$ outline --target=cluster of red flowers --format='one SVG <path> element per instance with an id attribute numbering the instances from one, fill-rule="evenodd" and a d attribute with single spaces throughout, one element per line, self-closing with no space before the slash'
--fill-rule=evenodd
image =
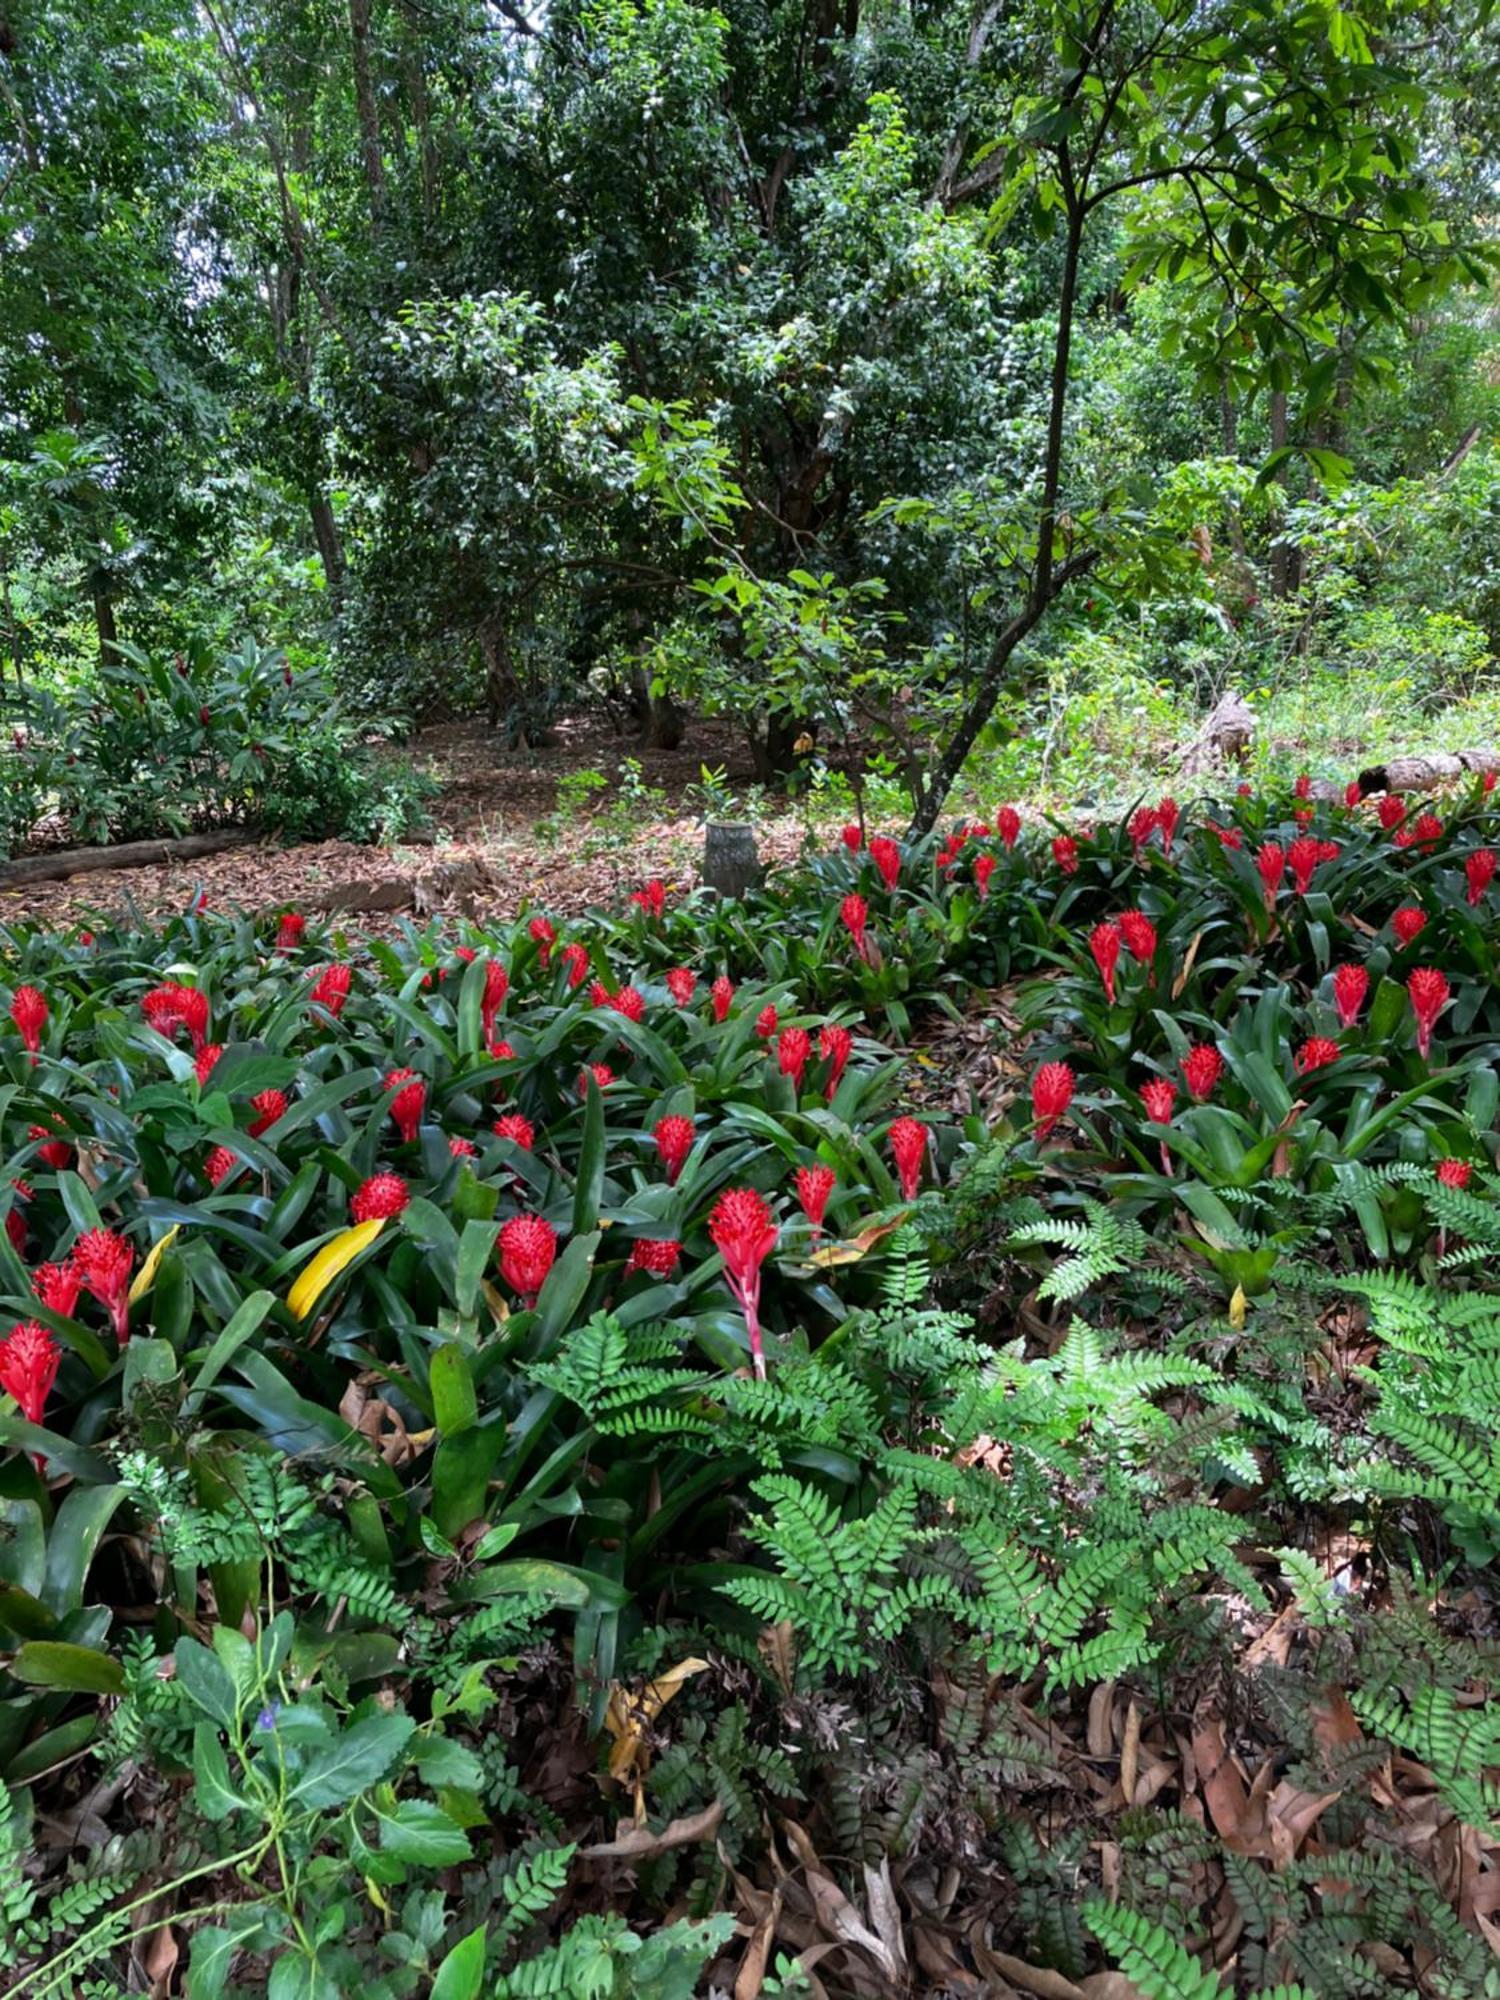
<path id="1" fill-rule="evenodd" d="M 141 1001 L 142 1013 L 150 1026 L 170 1039 L 184 1026 L 189 1030 L 194 1051 L 202 1051 L 207 1041 L 210 1013 L 209 996 L 201 990 L 174 983 L 166 983 L 148 991 Z"/>

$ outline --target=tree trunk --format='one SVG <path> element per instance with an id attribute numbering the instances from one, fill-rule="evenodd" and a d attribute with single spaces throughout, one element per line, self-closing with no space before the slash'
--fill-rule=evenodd
<path id="1" fill-rule="evenodd" d="M 703 885 L 722 899 L 738 900 L 760 887 L 764 877 L 764 869 L 759 859 L 754 831 L 748 824 L 711 822 L 706 826 L 702 879 Z"/>
<path id="2" fill-rule="evenodd" d="M 92 597 L 101 663 L 108 666 L 118 651 L 118 633 L 113 604 L 106 585 L 100 583 L 93 586 Z"/>
<path id="3" fill-rule="evenodd" d="M 1272 595 L 1280 600 L 1295 593 L 1299 583 L 1298 564 L 1295 550 L 1278 540 L 1273 543 L 1270 558 L 1270 574 Z M 1270 437 L 1273 450 L 1284 448 L 1289 441 L 1288 410 L 1286 392 L 1272 391 L 1270 397 Z M 1281 522 L 1277 516 L 1270 525 L 1274 536 Z"/>
<path id="4" fill-rule="evenodd" d="M 347 568 L 340 531 L 330 500 L 321 489 L 314 489 L 308 498 L 313 531 L 326 579 L 330 602 L 336 615 L 344 609 L 347 584 Z"/>
<path id="5" fill-rule="evenodd" d="M 371 0 L 349 0 L 356 105 L 372 223 L 378 230 L 385 201 L 386 187 L 377 108 L 373 87 L 369 56 L 369 35 Z"/>
<path id="6" fill-rule="evenodd" d="M 778 713 L 765 718 L 764 729 L 753 726 L 748 737 L 756 780 L 763 784 L 771 784 L 791 769 L 794 758 L 794 746 L 805 725 Z"/>

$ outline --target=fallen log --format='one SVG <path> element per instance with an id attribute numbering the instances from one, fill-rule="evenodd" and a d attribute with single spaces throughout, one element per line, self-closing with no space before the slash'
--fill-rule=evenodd
<path id="1" fill-rule="evenodd" d="M 473 918 L 498 894 L 499 886 L 491 869 L 482 861 L 470 858 L 439 865 L 422 873 L 348 880 L 319 893 L 302 896 L 299 906 L 307 913 L 320 915 L 393 913 L 410 909 L 422 918 L 446 909 Z"/>
<path id="2" fill-rule="evenodd" d="M 66 879 L 80 874 L 136 868 L 155 864 L 193 861 L 254 842 L 260 836 L 248 829 L 233 829 L 169 839 L 144 840 L 111 846 L 62 849 L 14 860 L 0 866 L 0 892 L 21 889 L 33 883 Z"/>
<path id="3" fill-rule="evenodd" d="M 1227 772 L 1231 764 L 1243 766 L 1248 756 L 1254 732 L 1255 718 L 1247 703 L 1234 690 L 1227 690 L 1216 703 L 1193 744 L 1185 751 L 1180 761 L 1180 774 L 1186 778 Z"/>
<path id="4" fill-rule="evenodd" d="M 1492 749 L 1476 749 L 1450 753 L 1427 753 L 1396 757 L 1357 773 L 1361 796 L 1381 792 L 1428 791 L 1442 783 L 1460 779 L 1466 775 L 1500 770 L 1500 753 Z"/>

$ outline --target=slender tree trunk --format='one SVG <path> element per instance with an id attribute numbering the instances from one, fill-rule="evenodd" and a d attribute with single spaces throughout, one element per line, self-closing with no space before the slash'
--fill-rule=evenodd
<path id="1" fill-rule="evenodd" d="M 1272 595 L 1281 600 L 1295 593 L 1298 584 L 1297 565 L 1294 550 L 1278 539 L 1273 544 L 1270 556 L 1270 576 Z M 1273 450 L 1284 448 L 1289 441 L 1288 407 L 1286 393 L 1282 391 L 1271 391 L 1269 407 L 1270 437 Z M 1278 516 L 1271 524 L 1272 534 L 1277 534 L 1281 522 Z"/>
<path id="2" fill-rule="evenodd" d="M 107 666 L 118 651 L 118 633 L 113 604 L 105 584 L 95 583 L 91 592 L 101 663 Z"/>
<path id="3" fill-rule="evenodd" d="M 1219 390 L 1219 407 L 1222 447 L 1226 457 L 1237 458 L 1239 445 L 1237 415 L 1227 380 L 1221 376 Z M 1242 516 L 1238 507 L 1231 504 L 1228 510 L 1228 531 L 1232 550 L 1237 562 L 1243 565 L 1247 558 Z"/>
<path id="4" fill-rule="evenodd" d="M 369 51 L 371 0 L 349 0 L 356 107 L 361 136 L 361 144 L 372 222 L 378 230 L 385 202 L 386 187 L 377 108 L 372 79 Z"/>
<path id="5" fill-rule="evenodd" d="M 336 615 L 343 610 L 347 591 L 347 566 L 340 530 L 329 498 L 321 489 L 316 488 L 308 495 L 312 528 L 325 575 L 330 602 Z"/>

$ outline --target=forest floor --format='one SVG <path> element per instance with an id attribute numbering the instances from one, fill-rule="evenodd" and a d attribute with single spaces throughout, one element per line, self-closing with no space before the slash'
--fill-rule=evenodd
<path id="1" fill-rule="evenodd" d="M 383 848 L 333 840 L 287 846 L 268 840 L 203 859 L 84 874 L 0 894 L 0 922 L 28 919 L 59 929 L 98 913 L 153 918 L 184 909 L 200 889 L 215 910 L 329 907 L 345 897 L 366 922 L 380 890 L 429 878 L 439 906 L 461 903 L 468 913 L 503 920 L 528 903 L 567 913 L 615 901 L 623 888 L 657 875 L 672 885 L 695 880 L 702 850 L 702 802 L 690 796 L 707 766 L 740 798 L 754 784 L 741 733 L 722 725 L 696 721 L 682 750 L 658 751 L 596 719 L 572 718 L 558 725 L 556 745 L 538 750 L 510 747 L 478 718 L 434 727 L 418 734 L 410 753 L 440 788 L 429 806 L 433 833 L 423 841 Z M 761 857 L 773 867 L 794 861 L 804 842 L 806 818 L 786 808 L 756 823 Z M 597 789 L 578 782 L 587 773 L 600 774 Z"/>

